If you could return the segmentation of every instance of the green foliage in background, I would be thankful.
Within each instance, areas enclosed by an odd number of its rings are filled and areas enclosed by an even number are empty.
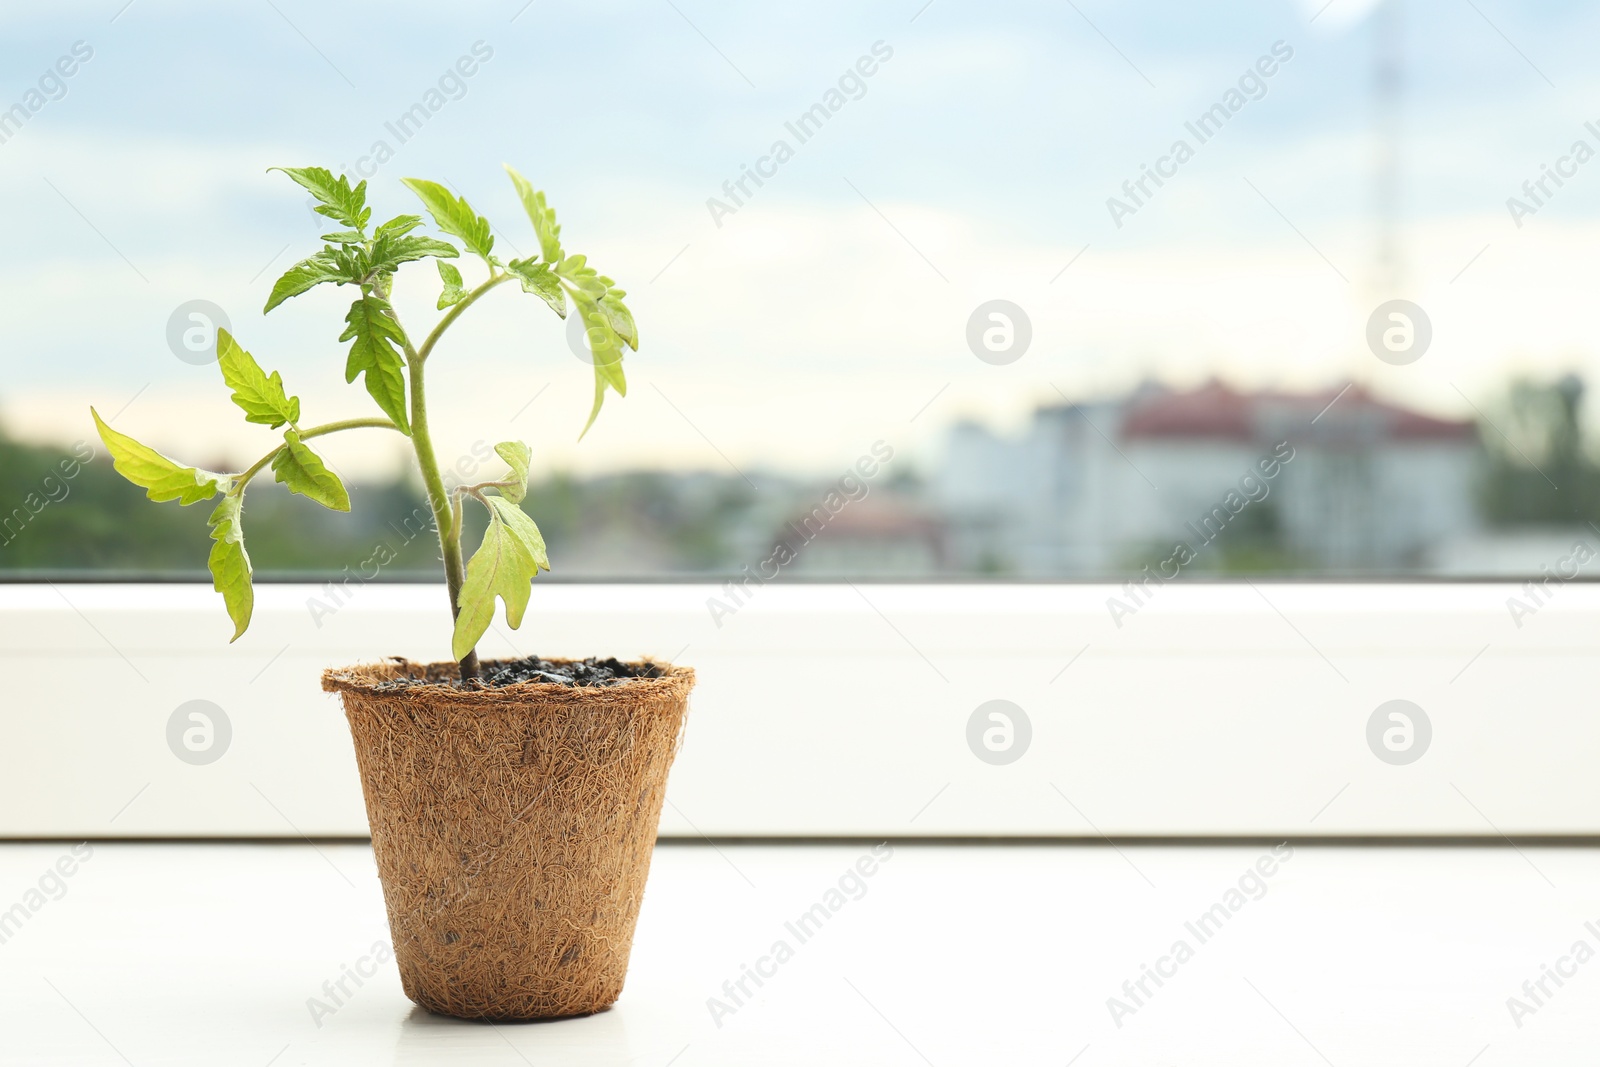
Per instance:
[[[1490,454],[1481,497],[1482,509],[1490,522],[1499,525],[1536,524],[1557,525],[1600,524],[1600,466],[1586,443],[1582,415],[1584,386],[1577,377],[1568,376],[1552,382],[1521,380],[1513,382],[1505,400],[1491,413],[1482,429],[1482,438]]]

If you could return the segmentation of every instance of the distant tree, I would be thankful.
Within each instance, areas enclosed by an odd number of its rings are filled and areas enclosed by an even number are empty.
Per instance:
[[[1511,384],[1504,400],[1486,417],[1481,436],[1489,453],[1481,497],[1485,518],[1493,525],[1544,524],[1568,524],[1600,521],[1600,467],[1586,445],[1583,423],[1584,383],[1574,374],[1552,381],[1517,380]]]
[[[193,549],[208,539],[206,516],[193,509],[149,507],[143,492],[115,475],[102,443],[93,439],[80,447],[27,445],[0,438],[0,575],[91,573],[106,577],[206,577]],[[736,574],[746,562],[729,536],[758,502],[747,483],[735,476],[638,471],[580,479],[558,472],[530,484],[527,499],[540,511],[547,543],[568,556],[589,550],[588,574]],[[249,504],[252,562],[260,579],[341,579],[347,567],[362,580],[416,579],[432,575],[439,554],[426,507],[418,508],[416,486],[398,480],[350,484],[349,492],[362,506],[351,514],[335,514],[301,497],[264,493]],[[481,538],[485,519],[468,512],[466,537]],[[631,555],[640,539],[652,547],[644,563]]]

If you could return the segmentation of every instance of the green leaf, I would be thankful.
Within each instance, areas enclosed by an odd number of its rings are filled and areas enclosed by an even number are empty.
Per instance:
[[[273,429],[298,422],[300,417],[300,399],[287,396],[279,373],[275,371],[268,377],[249,352],[244,350],[226,330],[219,328],[217,332],[218,363],[226,384],[234,390],[232,399],[246,414],[246,422],[266,425]]]
[[[458,661],[468,655],[492,623],[496,597],[505,600],[507,623],[514,629],[520,626],[531,592],[531,581],[541,569],[548,570],[549,566],[543,539],[535,524],[515,503],[504,497],[482,497],[488,507],[490,521],[479,548],[470,561],[459,598],[460,612],[456,620],[452,644],[453,654]]]
[[[352,269],[349,263],[344,261],[331,249],[325,249],[293,265],[275,284],[263,311],[264,315],[286,300],[302,294],[318,285],[328,282],[344,284],[359,282],[360,274]]]
[[[131,438],[113,430],[91,409],[99,434],[113,460],[114,469],[131,483],[145,489],[150,500],[160,502],[177,500],[183,507],[229,491],[234,483],[231,476],[180,465]]]
[[[460,254],[458,249],[446,242],[423,236],[406,236],[402,237],[381,236],[375,237],[367,265],[368,276],[375,272],[392,273],[403,263],[430,257],[445,258],[457,258]]]
[[[368,294],[353,303],[346,317],[347,328],[339,337],[339,341],[353,341],[347,358],[346,381],[352,383],[358,374],[364,374],[367,391],[401,431],[409,436],[411,431],[408,417],[404,363],[400,348],[404,343],[404,334],[391,312],[391,304],[376,295]]]
[[[435,260],[444,287],[436,305],[438,310],[443,310],[460,302],[465,296],[462,277],[459,270],[453,265],[447,263],[442,260]]]
[[[290,491],[307,497],[332,510],[348,512],[351,508],[348,494],[340,479],[326,467],[320,458],[300,440],[299,434],[292,429],[285,432],[285,447],[278,452],[271,465],[276,481],[286,484]]]
[[[224,496],[208,519],[213,543],[208,562],[215,590],[223,596],[228,613],[235,626],[235,632],[229,643],[237,640],[247,629],[253,613],[252,565],[244,546],[244,537],[241,520],[242,512],[242,494],[229,494]]]
[[[501,442],[495,446],[495,451],[510,467],[508,477],[500,481],[511,483],[499,487],[501,495],[514,503],[519,503],[525,498],[531,457],[529,446],[519,441]]]
[[[637,332],[632,315],[623,302],[626,292],[612,286],[599,301],[599,305],[614,333],[636,352],[638,347]]]
[[[537,294],[562,318],[566,318],[567,306],[565,292],[558,278],[547,264],[528,260],[513,260],[505,265],[507,271],[519,279],[524,292]]]
[[[572,297],[586,328],[585,332],[588,345],[592,353],[597,375],[602,377],[621,395],[626,395],[626,383],[623,377],[622,366],[624,354],[621,340],[611,325],[611,320],[598,303],[585,293],[575,292]]]
[[[537,190],[516,170],[508,164],[503,166],[511,178],[540,242],[542,258],[548,263],[553,264],[564,258],[559,239],[561,227],[556,221],[555,211],[547,205],[545,194]]]
[[[316,167],[286,168],[277,167],[268,169],[281,171],[312,194],[319,203],[316,211],[358,231],[363,231],[372,211],[365,204],[366,181],[361,181],[353,190],[344,174],[335,179],[328,169]]]
[[[499,517],[513,537],[539,569],[546,571],[551,570],[544,540],[534,521],[515,503],[500,497],[486,497],[492,513]],[[520,626],[522,611],[518,610],[514,617],[507,615],[513,628]]]
[[[398,263],[421,259],[426,257],[449,258],[458,258],[460,254],[459,250],[449,243],[430,237],[418,235],[394,238],[389,241],[388,254],[385,258],[391,258]]]
[[[596,420],[602,408],[605,395],[606,381],[597,373],[595,379],[593,399],[591,410],[583,429],[580,433],[579,440],[585,436]]]
[[[321,235],[319,239],[325,242],[345,244],[359,244],[366,240],[365,235],[358,231],[352,230],[344,230]]]
[[[494,242],[488,221],[477,214],[464,199],[456,196],[442,184],[420,179],[406,178],[401,181],[419,197],[440,230],[462,240],[471,251],[488,261]]]
[[[625,291],[618,289],[610,278],[600,275],[580,254],[566,257],[554,266],[555,273],[572,287],[571,296],[579,311],[593,356],[596,379],[593,405],[583,433],[587,433],[600,412],[608,386],[625,397],[626,383],[622,365],[623,345],[637,349],[637,331],[631,314],[623,302]]]
[[[596,300],[583,291],[574,291],[572,296],[586,329],[586,338],[593,357],[595,380],[594,399],[590,414],[580,438],[591,428],[601,409],[607,386],[615,390],[619,396],[626,396],[627,387],[623,367],[623,344]]]
[[[553,268],[557,274],[581,291],[597,300],[607,294],[611,284],[610,279],[599,276],[595,269],[587,265],[586,255],[578,254],[567,257],[554,264]]]
[[[387,236],[392,237],[402,236],[423,223],[421,216],[407,214],[398,216],[379,225],[374,232],[374,238]]]

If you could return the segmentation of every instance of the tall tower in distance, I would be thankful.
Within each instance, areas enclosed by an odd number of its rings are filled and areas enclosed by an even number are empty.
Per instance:
[[[1406,267],[1401,234],[1401,104],[1404,80],[1403,0],[1380,0],[1369,25],[1373,43],[1372,93],[1373,123],[1372,149],[1374,154],[1373,215],[1375,226],[1374,256],[1368,279],[1370,306],[1395,298],[1406,297]]]

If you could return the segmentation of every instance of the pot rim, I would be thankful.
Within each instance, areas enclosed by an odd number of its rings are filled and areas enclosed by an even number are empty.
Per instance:
[[[650,664],[663,672],[656,678],[631,678],[611,686],[570,686],[557,683],[529,681],[494,687],[462,689],[441,682],[390,687],[390,683],[404,675],[431,677],[455,672],[456,661],[420,663],[394,655],[383,661],[325,670],[320,678],[323,691],[431,706],[447,704],[462,708],[531,703],[625,702],[630,704],[661,697],[685,699],[696,680],[694,669],[647,657],[623,662],[631,665]],[[549,662],[560,664],[579,662],[571,658],[548,657]],[[510,662],[515,660],[488,660],[485,665]]]

